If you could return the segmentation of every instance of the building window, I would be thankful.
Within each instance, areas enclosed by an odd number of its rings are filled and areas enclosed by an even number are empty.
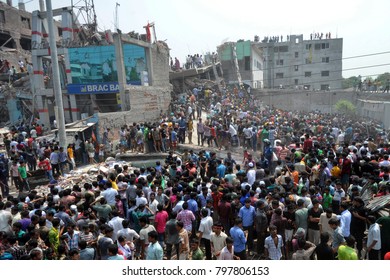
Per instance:
[[[311,77],[311,72],[309,71],[310,72],[305,72],[305,77]]]
[[[323,63],[329,63],[329,57],[323,57],[322,60]]]
[[[250,56],[246,56],[244,57],[245,61],[245,70],[248,70],[246,71],[250,70]]]
[[[329,71],[321,71],[321,75],[322,77],[326,77],[329,76]]]
[[[322,43],[321,46],[322,49],[326,49],[329,48],[329,43]]]
[[[295,38],[295,43],[298,44],[299,44],[299,38]]]
[[[312,63],[312,59],[310,58],[306,58],[305,60],[305,64],[311,64]]]
[[[298,71],[299,70],[299,66],[298,65],[294,65],[294,71]]]
[[[21,21],[22,27],[27,29],[31,29],[30,20],[29,18],[21,17]]]
[[[298,58],[299,57],[299,53],[297,52],[295,52],[295,58]]]
[[[276,61],[276,65],[283,65],[284,62],[283,59],[280,59]]]
[[[276,73],[276,79],[280,79],[284,78],[284,73]]]
[[[312,44],[306,44],[306,50],[310,50],[312,48]]]
[[[298,85],[299,80],[297,79],[294,80],[295,85]]]
[[[280,46],[278,47],[274,47],[274,52],[288,52],[288,46]]]
[[[329,84],[322,84],[320,88],[322,90],[329,90]]]
[[[316,43],[315,46],[315,50],[320,50],[321,48],[321,44],[320,43]]]
[[[0,23],[5,23],[5,12],[2,10],[0,10]]]
[[[279,52],[288,52],[288,46],[279,46]]]

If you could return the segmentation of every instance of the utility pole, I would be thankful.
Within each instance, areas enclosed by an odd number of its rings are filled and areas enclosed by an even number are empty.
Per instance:
[[[60,78],[58,58],[57,50],[56,41],[54,30],[54,25],[52,5],[51,0],[46,0],[47,15],[47,19],[49,32],[49,40],[51,56],[52,67],[53,77],[53,86],[55,97],[56,108],[58,112],[57,117],[58,115],[57,122],[59,142],[60,147],[66,148],[66,137],[65,126],[63,105],[62,96],[62,91],[61,87]]]
[[[45,10],[44,0],[39,0],[40,12],[44,12]]]

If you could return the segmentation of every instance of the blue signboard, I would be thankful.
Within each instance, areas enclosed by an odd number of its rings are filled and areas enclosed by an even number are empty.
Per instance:
[[[67,88],[68,92],[68,94],[100,94],[115,93],[119,93],[119,84],[116,82],[112,82],[110,83],[106,83],[84,84],[68,84]],[[136,83],[130,83],[133,85],[140,85],[140,81]]]
[[[115,47],[111,45],[109,46],[95,46],[79,48],[69,48],[69,54],[72,82],[67,86],[69,94],[88,94],[111,93],[119,93]],[[142,74],[146,70],[146,57],[144,48],[136,45],[125,44],[123,48],[124,64],[127,84],[136,85],[140,85]]]

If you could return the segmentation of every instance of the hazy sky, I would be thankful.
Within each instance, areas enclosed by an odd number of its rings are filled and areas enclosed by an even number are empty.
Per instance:
[[[120,4],[118,11],[119,28],[125,33],[132,31],[145,33],[143,27],[148,21],[156,24],[157,40],[165,40],[171,49],[171,57],[178,57],[182,63],[188,54],[211,52],[224,41],[253,40],[254,35],[259,35],[261,39],[265,36],[273,36],[282,35],[285,39],[288,34],[304,34],[304,40],[309,39],[312,32],[331,32],[333,38],[343,38],[343,77],[349,77],[354,75],[373,76],[386,72],[390,72],[390,33],[389,29],[390,5],[390,0],[375,0],[371,1],[355,0],[329,0],[325,1],[305,0],[285,0],[271,1],[249,0],[231,1],[210,0],[94,0],[99,28],[103,30],[108,29],[114,30],[116,2]],[[70,6],[71,0],[52,0],[53,8]],[[31,11],[38,8],[39,0],[25,0],[27,10]],[[362,58],[346,59],[353,56],[370,55]],[[389,64],[384,66],[370,67],[381,64]],[[381,55],[371,55],[384,52],[389,52]],[[347,69],[369,67],[355,70]],[[84,1],[74,0],[75,3]]]

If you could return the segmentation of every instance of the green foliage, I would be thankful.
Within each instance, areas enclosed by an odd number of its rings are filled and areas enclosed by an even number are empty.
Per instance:
[[[378,75],[377,79],[379,83],[380,86],[386,86],[387,79],[388,80],[390,80],[390,73],[386,72],[384,74]]]
[[[339,113],[351,116],[355,114],[356,112],[356,106],[351,102],[347,100],[343,99],[340,99],[335,105],[335,110]]]
[[[358,86],[360,79],[359,77],[353,76],[351,77],[350,77],[346,79],[344,78],[342,82],[342,88],[345,89],[352,88],[356,88]]]

